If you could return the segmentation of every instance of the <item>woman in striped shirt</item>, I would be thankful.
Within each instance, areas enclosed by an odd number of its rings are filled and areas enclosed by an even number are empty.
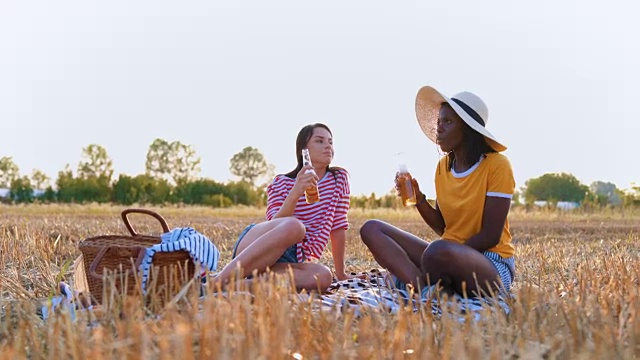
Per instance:
[[[322,264],[309,262],[321,258],[330,238],[336,276],[340,281],[347,278],[344,267],[344,255],[346,231],[349,227],[347,213],[350,206],[348,172],[344,169],[330,166],[334,154],[332,133],[325,124],[312,124],[304,127],[298,134],[296,142],[297,167],[287,174],[277,175],[267,189],[267,202],[266,221],[258,224],[251,224],[241,233],[234,249],[232,261],[224,267],[215,278],[223,284],[227,284],[240,265],[242,278],[248,277],[255,271],[262,273],[268,270],[278,273],[286,273],[291,269],[297,289],[325,291],[331,284],[333,277],[331,270]],[[318,185],[320,201],[312,204],[306,203],[305,190]],[[312,165],[304,165],[301,153],[304,148],[309,150]]]

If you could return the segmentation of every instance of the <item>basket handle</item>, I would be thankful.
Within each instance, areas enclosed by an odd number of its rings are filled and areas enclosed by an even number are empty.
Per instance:
[[[98,274],[96,271],[98,266],[104,257],[108,250],[113,248],[117,249],[117,247],[103,247],[98,253],[95,258],[92,262],[89,269],[89,275],[94,278],[98,279],[102,279],[102,274]],[[143,260],[146,253],[146,248],[142,247],[136,247],[139,249],[138,256],[135,263],[135,268],[137,272]]]
[[[163,232],[166,233],[170,231],[167,223],[165,219],[159,214],[153,211],[145,209],[137,209],[134,208],[130,209],[125,209],[121,215],[124,223],[126,227],[133,236],[139,236],[139,235],[132,226],[129,219],[128,220],[128,215],[132,213],[139,213],[149,215],[155,218],[160,222]]]

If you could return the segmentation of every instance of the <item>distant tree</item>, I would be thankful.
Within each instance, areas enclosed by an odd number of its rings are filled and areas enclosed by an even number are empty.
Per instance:
[[[239,181],[235,182],[230,182],[226,184],[224,188],[223,193],[226,197],[232,200],[234,204],[247,205],[258,205],[262,204],[262,197],[259,191],[254,188],[251,184],[245,181]]]
[[[588,191],[586,195],[581,204],[581,208],[585,210],[592,210],[593,208],[602,207],[606,206],[607,202],[607,200],[605,196],[601,195],[600,196],[591,191]]]
[[[92,177],[85,179],[79,178],[75,181],[78,191],[78,201],[82,203],[89,202],[107,203],[111,201],[112,188],[111,188],[110,184],[105,182],[105,177]]]
[[[195,150],[192,146],[183,144],[178,141],[174,141],[171,145],[171,149],[175,157],[174,174],[173,179],[176,184],[187,181],[193,180],[197,178],[201,170],[200,167],[201,159],[197,154]]]
[[[130,205],[134,203],[144,203],[139,200],[139,189],[134,185],[134,181],[132,177],[124,174],[120,174],[118,178],[113,185],[112,201],[118,204],[126,205]]]
[[[387,208],[401,208],[403,207],[400,199],[393,189],[392,191],[378,198],[374,191],[369,195],[350,195],[350,204],[351,208],[374,209],[382,207]]]
[[[394,187],[389,190],[386,194],[381,196],[376,202],[379,206],[383,208],[388,208],[397,209],[403,207],[401,198],[398,196],[397,191]]]
[[[22,176],[24,177],[19,177],[13,180],[10,186],[10,190],[9,197],[14,201],[18,203],[28,203],[32,202],[34,198],[33,193],[33,188],[31,185],[30,179],[26,176]]]
[[[105,148],[96,144],[91,144],[82,149],[82,158],[78,165],[78,177],[82,179],[97,178],[106,180],[106,183],[110,183],[113,172],[113,166],[112,161],[109,157]]]
[[[512,199],[511,199],[513,203],[515,206],[520,205],[520,200],[521,194],[520,192],[516,190],[513,195]]]
[[[56,180],[57,196],[56,196],[59,201],[66,203],[70,203],[78,200],[77,189],[75,185],[75,180],[72,169],[69,164],[66,164],[63,170],[58,172],[58,176]]]
[[[256,206],[266,206],[267,202],[267,191],[268,183],[265,183],[260,185],[255,189],[256,193]]]
[[[402,202],[400,197],[394,192],[385,195],[380,198],[380,203],[381,207],[386,208],[390,208],[394,209],[401,208],[402,206]]]
[[[171,147],[170,143],[163,139],[157,138],[152,143],[149,148],[147,153],[145,166],[146,168],[146,174],[155,178],[161,178],[167,180],[172,180],[172,164],[170,164],[171,151]]]
[[[13,161],[12,157],[4,157],[0,158],[0,188],[8,188],[12,185],[10,184],[19,177],[19,169],[17,165]]]
[[[175,191],[177,200],[186,204],[197,204],[212,205],[217,207],[215,201],[211,198],[216,195],[222,195],[226,192],[225,185],[210,179],[199,179],[193,181],[181,183],[182,184],[177,185]],[[220,198],[216,198],[219,204],[220,202]]]
[[[170,181],[176,184],[187,182],[196,178],[200,171],[200,164],[201,160],[192,146],[183,144],[179,141],[174,141],[170,143],[163,139],[158,138],[153,141],[149,148],[146,158],[146,174],[155,178]]]
[[[525,191],[524,195],[526,203],[531,203],[537,200],[543,200],[552,203],[561,201],[582,202],[588,191],[588,187],[580,183],[578,179],[573,175],[565,173],[555,174],[557,173],[548,173],[540,177],[527,180],[525,184]]]
[[[56,201],[56,191],[50,186],[48,186],[45,190],[43,194],[37,198],[41,201],[43,201],[48,203]]]
[[[267,176],[270,171],[273,174],[274,167],[269,165],[263,155],[258,149],[249,146],[233,156],[230,161],[230,172],[234,175],[240,178],[240,180],[248,183],[255,188],[257,180],[261,177]]]
[[[119,204],[130,205],[134,203],[147,204],[162,204],[170,201],[172,188],[165,179],[157,179],[145,174],[138,175],[134,177],[122,174],[120,174],[118,179],[113,185],[113,201]]]
[[[364,208],[366,207],[366,203],[368,198],[364,195],[357,196],[355,195],[351,195],[350,200],[350,204],[351,208]]]
[[[274,179],[275,175],[275,165],[271,164],[267,164],[267,171],[259,177],[258,177],[256,186],[267,185]]]
[[[623,205],[626,206],[640,206],[640,185],[636,185],[636,183],[632,183],[630,188],[625,190],[623,194]]]
[[[623,200],[621,195],[621,191],[617,188],[615,184],[608,182],[596,181],[591,184],[589,188],[591,192],[595,195],[597,203],[601,205],[612,205],[617,206],[622,204]]]
[[[45,173],[38,169],[33,169],[33,171],[31,175],[31,183],[35,189],[44,189],[49,186],[49,183],[50,179]]]
[[[380,199],[377,199],[376,196],[375,192],[372,192],[368,198],[365,207],[371,209],[375,209],[380,207]]]
[[[67,203],[79,203],[92,202],[105,203],[111,201],[111,189],[110,185],[106,180],[106,176],[97,177],[93,176],[86,178],[74,177],[73,173],[68,163],[64,169],[58,173],[56,184],[58,191],[56,196],[59,201]]]
[[[222,194],[214,194],[216,195],[212,195],[206,196],[203,200],[203,205],[212,206],[210,207],[219,208],[225,208],[229,207],[233,205],[233,202],[228,198]]]

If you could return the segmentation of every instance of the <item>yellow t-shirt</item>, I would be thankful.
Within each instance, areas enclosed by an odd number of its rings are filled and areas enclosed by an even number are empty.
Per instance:
[[[480,232],[482,225],[483,211],[486,197],[493,196],[511,199],[515,190],[515,181],[510,163],[506,156],[499,153],[488,153],[485,157],[481,157],[480,161],[463,173],[455,173],[454,169],[447,170],[449,157],[445,156],[440,160],[435,176],[435,183],[437,202],[445,223],[445,229],[442,238],[464,243],[471,237]],[[508,220],[506,220],[499,243],[494,247],[487,250],[500,254],[504,259],[514,256],[515,249],[511,243],[511,237]]]

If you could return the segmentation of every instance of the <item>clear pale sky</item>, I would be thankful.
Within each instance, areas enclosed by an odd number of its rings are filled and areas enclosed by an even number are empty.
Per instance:
[[[295,166],[295,137],[302,125],[322,121],[333,129],[336,154],[334,163],[350,170],[352,194],[387,193],[392,187],[397,164],[394,153],[405,152],[409,168],[427,193],[433,194],[433,175],[439,155],[436,147],[422,133],[415,119],[414,102],[418,87],[429,84],[449,95],[465,90],[476,92],[487,102],[490,114],[487,128],[510,148],[504,153],[510,158],[519,188],[528,179],[550,172],[570,172],[586,185],[596,180],[609,181],[624,189],[640,181],[640,111],[638,87],[640,80],[639,5],[628,1],[413,1],[159,1],[4,1],[0,5],[0,156],[12,156],[23,175],[40,168],[53,179],[68,162],[75,170],[83,147],[95,142],[105,147],[113,161],[116,173],[143,174],[147,148],[156,137],[193,145],[202,159],[202,176],[221,181],[230,180],[229,159],[247,145],[258,148],[280,174]]]

